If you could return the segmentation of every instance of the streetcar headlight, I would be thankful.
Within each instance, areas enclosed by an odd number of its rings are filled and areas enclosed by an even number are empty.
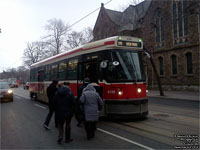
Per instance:
[[[8,91],[9,95],[10,94],[13,92],[10,88]]]
[[[137,92],[140,93],[142,92],[142,89],[141,88],[137,88]]]
[[[121,96],[123,93],[119,88],[118,92],[118,96],[119,94]]]

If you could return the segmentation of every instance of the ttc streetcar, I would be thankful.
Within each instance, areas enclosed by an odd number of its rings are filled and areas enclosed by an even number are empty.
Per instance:
[[[46,89],[52,81],[54,79],[58,79],[59,83],[68,82],[70,83],[70,87],[76,98],[77,96],[78,90],[81,85],[84,84],[84,79],[89,78],[95,80],[96,83],[100,85],[101,92],[100,96],[102,97],[104,104],[103,109],[100,113],[100,116],[111,116],[134,117],[145,117],[148,113],[148,101],[146,91],[146,80],[142,57],[143,47],[142,39],[133,37],[123,36],[115,36],[109,38],[89,43],[79,47],[54,56],[53,56],[31,65],[30,72],[30,80],[29,89],[31,98],[35,97],[38,101],[48,102],[46,91]]]

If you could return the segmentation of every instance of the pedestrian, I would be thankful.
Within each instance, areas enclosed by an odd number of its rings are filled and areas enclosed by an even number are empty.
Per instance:
[[[65,87],[69,88],[71,90],[70,86],[70,82],[64,82]]]
[[[86,88],[84,88],[83,92],[80,98],[80,103],[84,104],[84,108],[85,120],[84,125],[85,123],[85,128],[87,136],[88,141],[89,140],[95,136],[95,132],[96,124],[98,120],[99,116],[99,108],[102,108],[103,104],[102,100],[98,93],[96,91],[94,87],[90,84],[88,84]]]
[[[94,87],[96,91],[100,96],[101,98],[103,94],[102,95],[102,90],[100,85],[96,83],[98,82],[97,81],[93,79],[91,79],[91,83],[90,84]]]
[[[55,110],[54,108],[53,99],[55,95],[55,92],[56,94],[58,87],[57,89],[58,82],[59,81],[55,79],[55,80],[52,81],[52,82],[48,87],[46,91],[48,99],[48,102],[49,112],[43,125],[45,129],[50,130],[49,125],[50,121]],[[57,126],[56,123],[55,121],[55,126]]]
[[[74,139],[71,139],[71,120],[74,112],[75,100],[74,96],[70,89],[69,89],[67,84],[65,82],[58,90],[54,98],[55,112],[55,119],[58,124],[58,133],[59,133],[57,142],[60,144],[62,141],[63,137],[63,133],[65,133],[65,138],[65,142],[68,143],[72,141]],[[64,123],[65,125],[65,132],[64,131]]]
[[[81,127],[81,122],[84,121],[84,114],[83,110],[84,112],[83,108],[83,104],[80,103],[80,98],[82,94],[84,88],[90,83],[90,79],[89,78],[85,78],[83,83],[78,90],[78,95],[76,99],[76,100],[75,115],[76,119],[78,123],[77,122],[77,127]]]

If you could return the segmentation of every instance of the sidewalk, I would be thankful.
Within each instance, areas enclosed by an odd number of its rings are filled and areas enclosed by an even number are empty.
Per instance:
[[[149,90],[147,94],[148,97],[156,97],[165,98],[180,99],[191,100],[200,101],[200,97],[199,92],[189,91],[164,91],[164,96],[160,96],[160,92],[156,90]]]

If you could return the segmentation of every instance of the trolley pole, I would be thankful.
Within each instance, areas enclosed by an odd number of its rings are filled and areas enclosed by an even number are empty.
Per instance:
[[[161,83],[160,78],[158,75],[155,65],[149,51],[144,47],[143,50],[144,48],[145,53],[150,60],[152,66],[157,79],[158,84],[160,93],[160,96],[164,96],[164,94]]]

